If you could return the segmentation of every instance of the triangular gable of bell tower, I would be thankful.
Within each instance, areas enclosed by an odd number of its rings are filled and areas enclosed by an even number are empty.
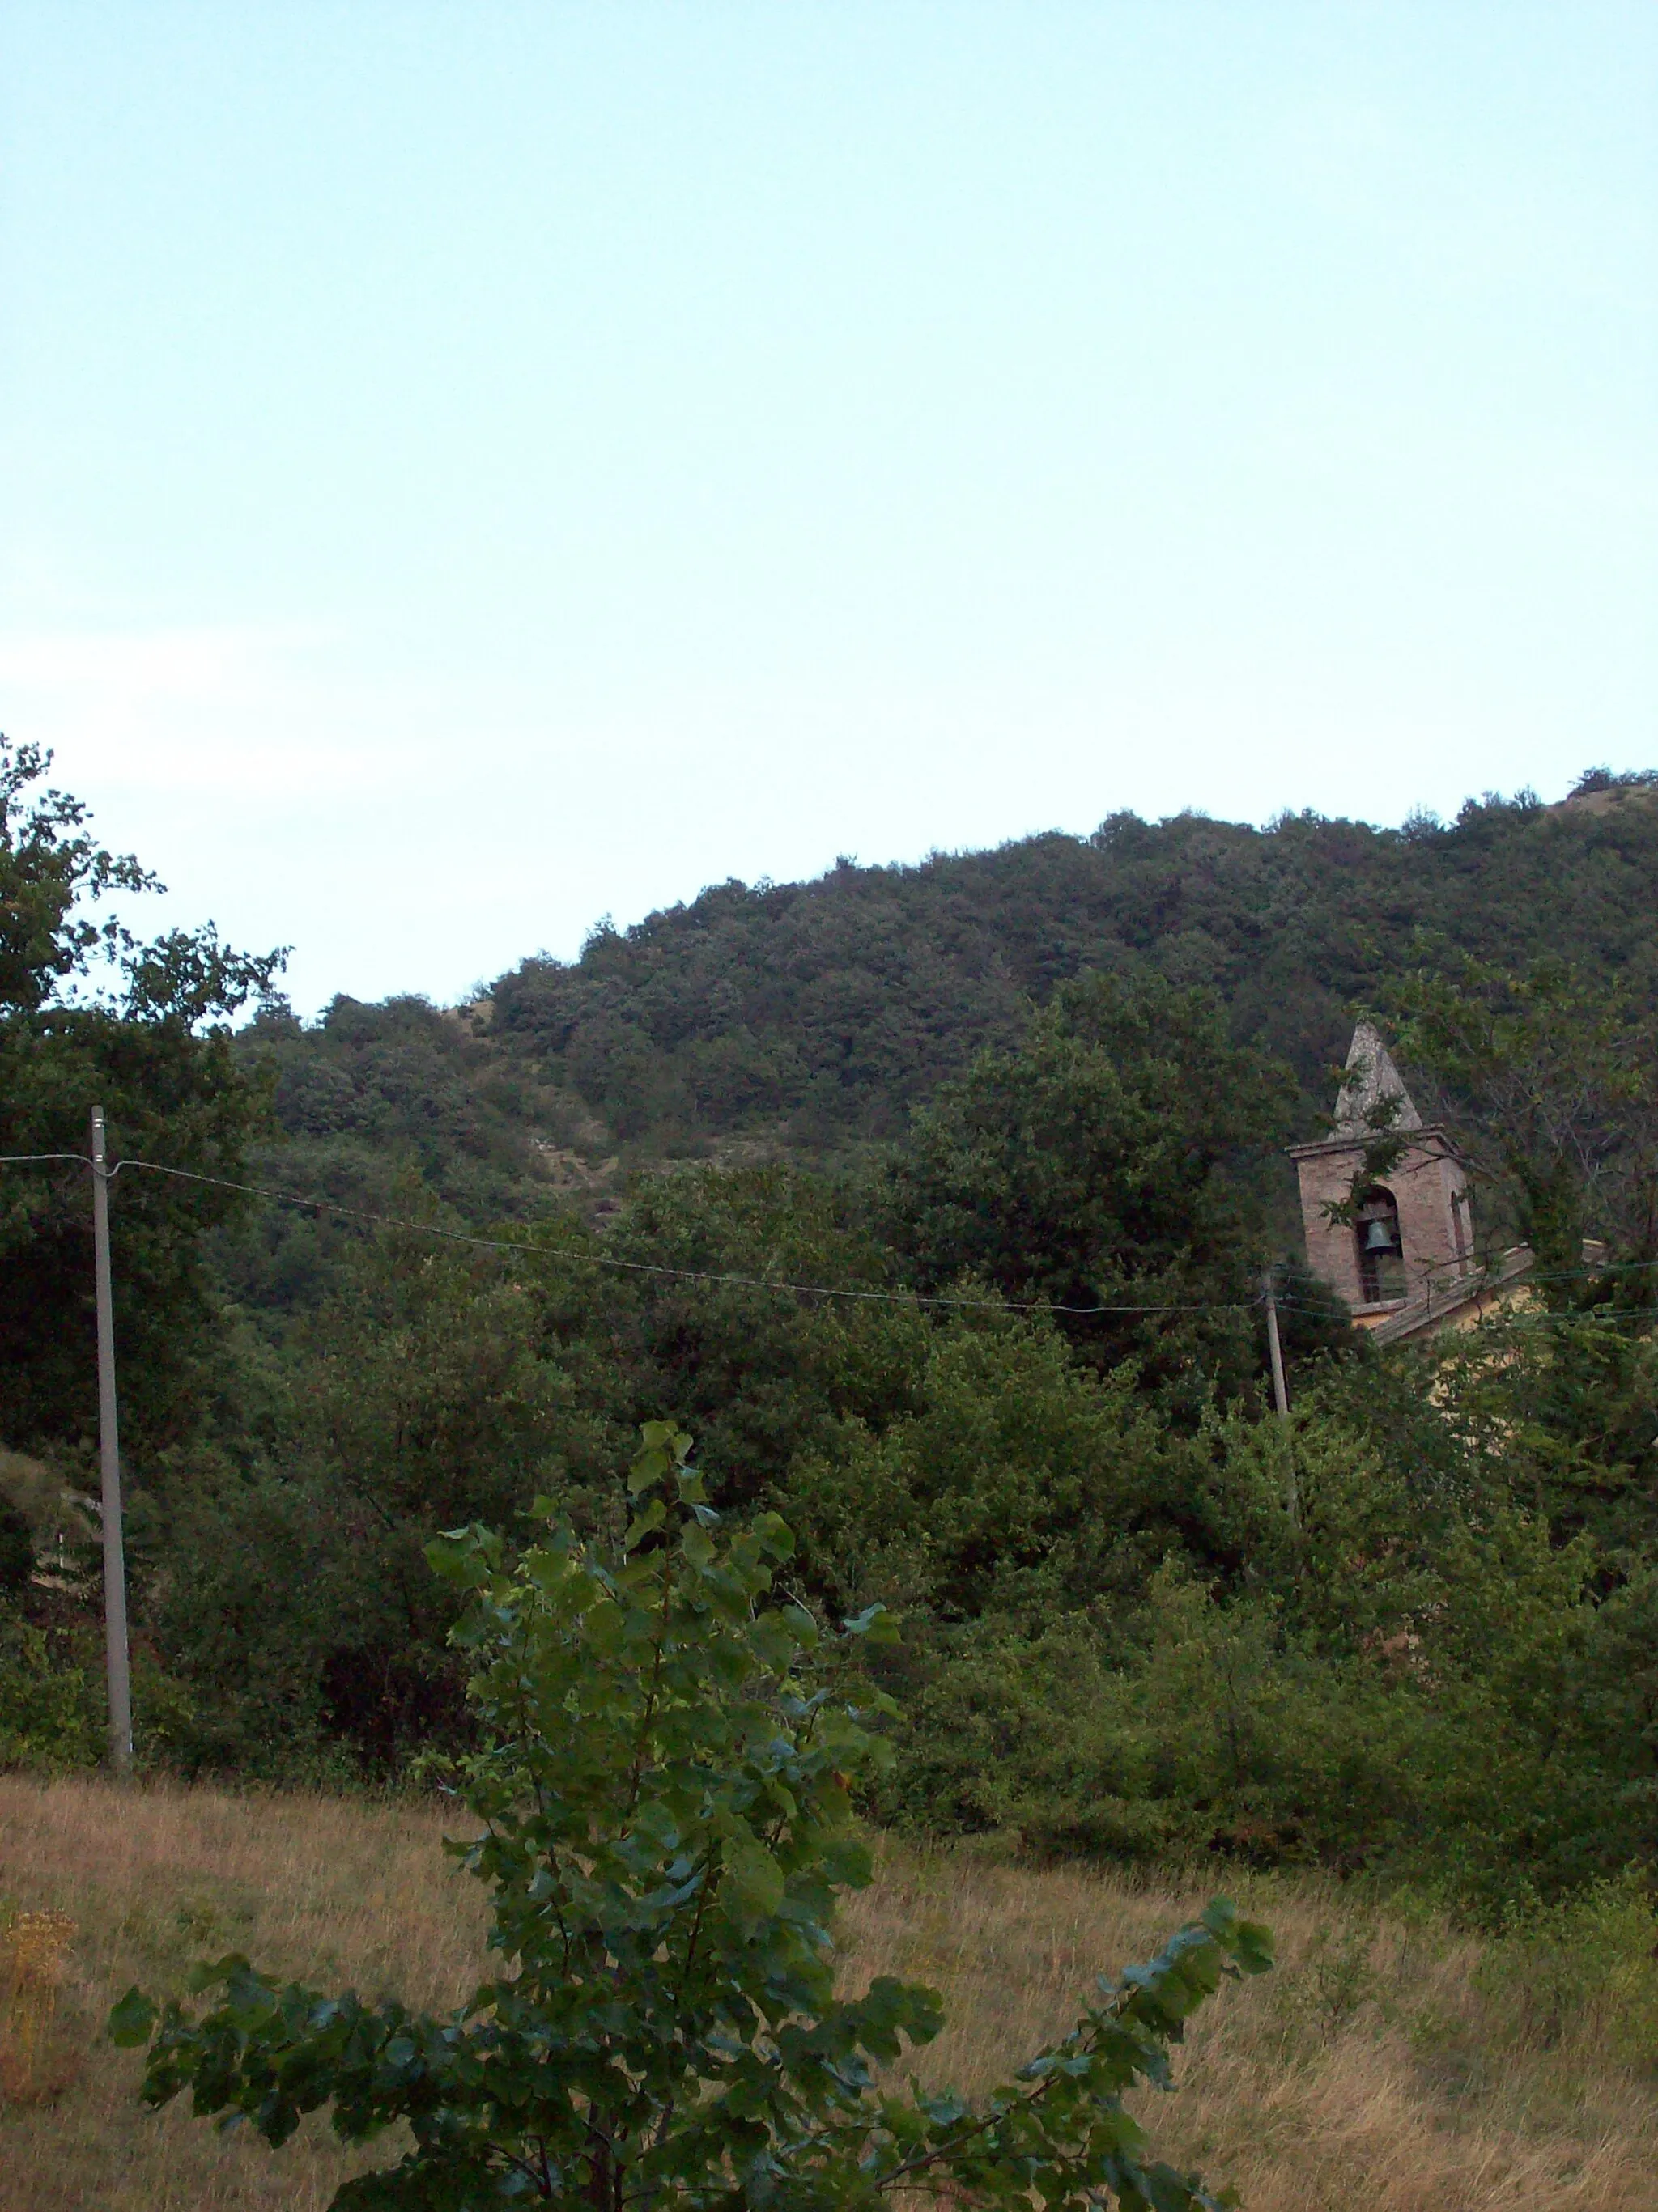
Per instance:
[[[1344,1078],[1338,1092],[1332,1137],[1365,1136],[1381,1130],[1417,1130],[1423,1127],[1423,1121],[1382,1039],[1373,1025],[1362,1021],[1356,1027],[1346,1060]],[[1382,1110],[1387,1102],[1398,1101],[1391,1114]]]

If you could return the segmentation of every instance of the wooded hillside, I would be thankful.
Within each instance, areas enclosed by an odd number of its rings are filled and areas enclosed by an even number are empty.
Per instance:
[[[1187,814],[1156,824],[1120,814],[1088,838],[1054,834],[907,866],[838,868],[808,884],[721,884],[625,930],[598,929],[574,963],[527,959],[457,1018],[410,999],[370,1006],[339,999],[314,1029],[267,1019],[247,1034],[245,1049],[276,1060],[280,1125],[320,1170],[396,1153],[468,1213],[518,1211],[550,1182],[581,1189],[609,1158],[789,1153],[818,1158],[901,1135],[911,1111],[987,1042],[1012,1041],[1058,982],[1082,971],[1149,965],[1173,981],[1212,986],[1228,1005],[1235,1035],[1285,1058],[1301,1082],[1302,1134],[1316,1130],[1349,1030],[1348,1006],[1405,961],[1417,931],[1500,963],[1555,951],[1592,971],[1622,971],[1643,994],[1658,987],[1658,807],[1650,782],[1606,786],[1592,772],[1571,799],[1547,807],[1528,796],[1470,801],[1451,826],[1418,820],[1396,830],[1301,813],[1261,830]]]

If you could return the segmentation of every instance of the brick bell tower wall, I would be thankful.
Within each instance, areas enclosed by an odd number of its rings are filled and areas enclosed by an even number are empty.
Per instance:
[[[1443,1132],[1424,1127],[1380,1184],[1391,1193],[1398,1209],[1408,1302],[1444,1290],[1472,1265],[1472,1232],[1466,1174]],[[1308,1263],[1313,1272],[1356,1311],[1366,1311],[1360,1276],[1356,1238],[1351,1224],[1330,1222],[1323,1210],[1326,1204],[1347,1201],[1367,1148],[1363,1139],[1335,1139],[1293,1148],[1299,1174],[1301,1206]]]

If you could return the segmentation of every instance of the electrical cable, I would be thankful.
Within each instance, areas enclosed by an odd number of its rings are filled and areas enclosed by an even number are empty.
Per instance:
[[[131,1157],[116,1161],[105,1171],[112,1182],[127,1167],[248,1195],[484,1249],[527,1253],[636,1274],[845,1301],[966,1310],[1047,1312],[1074,1317],[1252,1311],[1265,1304],[1261,1295],[1249,1301],[1076,1305],[831,1286],[627,1261],[608,1254],[564,1252],[541,1242],[489,1237],[405,1217],[390,1216],[324,1198],[210,1176]],[[88,1156],[66,1152],[0,1156],[0,1165],[59,1163],[94,1165]],[[1596,1316],[1550,1313],[1502,1316],[1510,1326],[1544,1326]],[[1565,1270],[1546,1274],[1529,1273],[1488,1286],[1490,1293],[1543,1282],[1573,1279]],[[1280,1291],[1276,1302],[1281,1313],[1324,1314],[1327,1308]],[[1594,1273],[1650,1272],[1655,1262],[1613,1263]],[[1615,1319],[1643,1318],[1658,1313],[1658,1308],[1618,1309]]]
[[[563,1252],[544,1243],[488,1237],[404,1217],[389,1216],[323,1198],[210,1176],[132,1157],[116,1161],[105,1172],[111,1182],[128,1168],[259,1197],[485,1249],[520,1252],[638,1274],[854,1302],[1007,1311],[1044,1311],[1078,1317],[1122,1315],[1157,1316],[1173,1312],[1250,1311],[1260,1300],[1154,1304],[1064,1305],[1046,1301],[1023,1301],[846,1288],[626,1261],[607,1254]],[[91,1162],[83,1155],[64,1153],[0,1157],[0,1164],[49,1160]]]

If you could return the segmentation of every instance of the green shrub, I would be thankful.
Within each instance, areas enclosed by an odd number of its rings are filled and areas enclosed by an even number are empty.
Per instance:
[[[1268,1937],[1219,1900],[1150,1963],[1101,1984],[1074,2030],[980,2106],[883,2083],[881,2073],[942,2025],[934,1993],[881,1977],[860,1997],[836,1996],[831,1921],[838,1892],[872,1878],[851,1800],[884,1759],[875,1708],[833,1688],[849,1650],[887,1632],[878,1607],[828,1638],[798,1602],[771,1603],[773,1570],[793,1553],[790,1532],[771,1514],[722,1544],[684,1436],[651,1424],[630,1480],[637,1510],[620,1545],[583,1544],[565,1522],[510,1566],[499,1538],[474,1528],[433,1545],[434,1563],[471,1601],[458,1636],[472,1655],[483,1748],[457,1765],[466,1803],[482,1829],[453,1850],[492,1890],[491,1943],[509,1969],[446,2019],[277,1984],[232,1955],[198,1977],[223,1997],[201,2021],[130,1992],[111,2015],[117,2041],[149,2045],[143,2094],[155,2106],[189,2089],[196,2112],[247,2116],[273,2145],[325,2104],[340,2136],[358,2142],[406,2123],[414,2143],[398,2166],[345,2184],[335,2205],[472,2209],[532,2201],[833,2212],[930,2192],[991,2207],[1121,2205],[1134,2212],[1191,2212],[1223,2201],[1143,2154],[1144,2136],[1121,2101],[1137,2085],[1170,2086],[1168,2045],[1225,1975],[1269,1965]]]
[[[1161,1571],[1129,1626],[1078,1612],[1031,1637],[985,1623],[942,1642],[910,1700],[887,1806],[905,1826],[950,1831],[1004,1830],[1038,1851],[1137,1857],[1216,1850],[1261,1862],[1321,1861],[1352,1866],[1381,1855],[1414,1814],[1414,1754],[1427,1721],[1419,1696],[1371,1663],[1325,1657],[1287,1633],[1271,1603],[1244,1600],[1224,1604],[1173,1562]]]
[[[880,1598],[954,1622],[991,1615],[1035,1624],[1108,1590],[1138,1590],[1183,1528],[1204,1522],[1205,1455],[1186,1438],[1172,1437],[1137,1389],[1137,1370],[1125,1364],[1103,1378],[1076,1361],[1052,1322],[1009,1313],[954,1319],[934,1333],[919,1379],[920,1409],[878,1432],[859,1419],[838,1424],[830,1450],[800,1456],[791,1470],[785,1496],[814,1582],[847,1607]]]
[[[1632,1869],[1552,1905],[1515,1908],[1504,1931],[1485,1951],[1479,1975],[1484,1994],[1494,2001],[1515,2041],[1545,2049],[1571,2044],[1588,2057],[1644,2068],[1658,2062],[1658,1909],[1646,1871]]]
[[[46,1633],[21,1620],[0,1619],[0,1769],[21,1766],[56,1772],[95,1765],[102,1747],[104,1712],[101,1691],[82,1665],[64,1662],[52,1652]]]

